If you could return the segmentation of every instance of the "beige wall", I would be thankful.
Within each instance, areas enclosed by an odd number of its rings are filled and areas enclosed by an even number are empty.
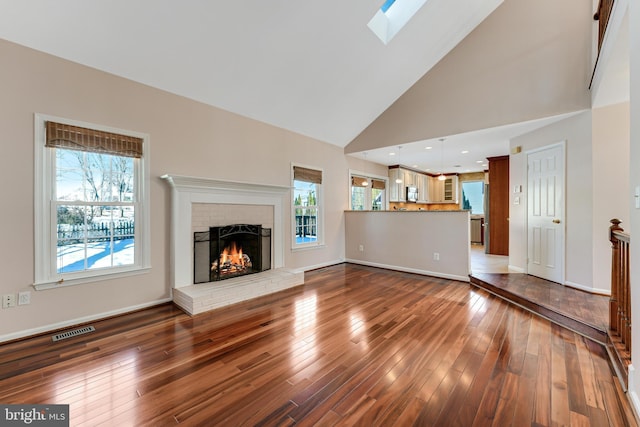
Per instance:
[[[593,196],[592,127],[592,114],[589,110],[540,129],[513,139],[510,143],[511,147],[521,146],[523,152],[510,156],[510,188],[522,184],[523,194],[510,193],[509,262],[512,267],[525,271],[527,264],[526,193],[527,181],[527,151],[561,142],[566,140],[565,221],[566,238],[565,243],[565,279],[567,284],[587,290],[594,290],[592,273],[593,259],[593,214],[594,200]],[[520,196],[521,202],[518,206],[514,204],[514,196]]]
[[[464,281],[468,281],[470,269],[470,236],[469,213],[465,211],[449,212],[410,211],[396,212],[374,211],[350,211],[345,213],[346,221],[345,243],[347,260],[357,263],[385,268],[389,268]],[[439,253],[439,260],[434,260],[434,253]]]
[[[630,211],[630,227],[628,231],[637,236],[640,229],[640,209],[635,208],[634,197],[636,187],[640,186],[640,135],[640,3],[636,1],[629,1],[629,28],[630,50],[630,154],[629,158],[630,172],[630,192],[628,196]],[[632,364],[629,368],[629,393],[637,414],[640,412],[640,380],[635,372],[636,363],[640,358],[640,328],[636,327],[640,324],[640,273],[640,268],[630,268],[631,280],[632,324],[637,325],[632,328]],[[630,266],[640,266],[640,251],[635,244],[630,253]]]
[[[340,148],[120,78],[0,40],[0,94],[0,124],[3,154],[0,158],[0,177],[5,184],[0,220],[3,225],[0,265],[3,276],[0,282],[0,294],[32,290],[31,305],[0,310],[0,340],[37,332],[48,325],[60,327],[105,314],[111,314],[169,298],[169,228],[170,192],[166,183],[158,177],[164,173],[289,186],[291,162],[324,169],[325,221],[325,246],[319,249],[292,252],[290,246],[290,229],[286,230],[285,267],[302,268],[338,262],[344,258],[344,210],[348,208],[348,161]],[[151,218],[151,273],[126,278],[36,292],[30,287],[34,279],[33,191],[34,113],[40,113],[150,134]],[[286,222],[290,221],[290,212],[286,211]]]
[[[506,0],[454,49],[347,146],[347,153],[433,138],[550,116],[590,108],[589,84],[591,73],[592,5],[580,0],[552,1]]]
[[[629,219],[629,165],[627,158],[630,148],[630,138],[629,133],[630,127],[629,102],[601,108],[593,109],[593,245],[593,278],[594,288],[610,290],[611,272],[611,248],[607,232],[611,218],[619,218],[622,222],[621,226],[626,229],[630,228]]]
[[[520,199],[526,199],[526,151],[566,140],[566,282],[571,285],[598,293],[608,293],[610,289],[610,245],[607,232],[610,219],[616,217],[628,224],[629,165],[623,161],[629,151],[629,103],[622,103],[585,112],[512,140],[511,147],[522,146],[522,153],[510,157],[510,176],[511,186],[522,185],[524,191]],[[526,270],[526,202],[514,206],[511,193],[510,218],[510,264],[519,269]]]

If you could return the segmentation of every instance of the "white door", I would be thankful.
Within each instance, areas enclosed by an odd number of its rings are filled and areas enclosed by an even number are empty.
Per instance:
[[[528,154],[528,197],[527,201],[528,221],[528,273],[554,282],[564,284],[564,247],[565,235],[564,212],[564,189],[565,173],[564,144],[549,147]]]

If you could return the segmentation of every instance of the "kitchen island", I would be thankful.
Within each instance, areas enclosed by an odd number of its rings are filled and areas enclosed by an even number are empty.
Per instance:
[[[470,216],[469,211],[399,211],[345,211],[345,254],[347,262],[469,282],[470,269]]]

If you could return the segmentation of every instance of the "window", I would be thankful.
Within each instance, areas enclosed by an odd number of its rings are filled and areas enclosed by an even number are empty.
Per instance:
[[[318,246],[323,244],[322,223],[322,171],[305,167],[293,165],[293,201],[292,205],[293,231],[293,248],[298,248]]]
[[[408,22],[426,2],[428,0],[386,0],[381,7],[369,22],[368,26],[371,30],[386,46],[393,38]]]
[[[386,198],[385,200],[386,194],[385,190],[386,184],[384,180],[355,175],[351,175],[351,210],[381,210],[385,207]]]
[[[116,132],[102,127],[37,115],[35,123],[36,198],[35,202],[36,216],[36,248],[35,285],[37,289],[83,283],[144,270],[149,267],[148,198],[146,160],[148,156],[148,138],[144,135],[121,131]]]
[[[470,210],[472,214],[484,214],[484,181],[468,181],[466,182],[462,182],[462,209]]]

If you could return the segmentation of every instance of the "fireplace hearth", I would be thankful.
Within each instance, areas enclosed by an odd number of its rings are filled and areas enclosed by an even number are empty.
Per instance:
[[[244,224],[235,224],[227,226],[212,227],[206,232],[194,232],[194,284],[213,282],[249,274],[260,272],[271,269],[271,229],[264,228],[260,225]]]
[[[202,178],[168,174],[161,177],[170,185],[172,210],[171,229],[171,273],[172,298],[175,304],[191,316],[280,291],[304,284],[304,271],[285,267],[285,231],[289,225],[285,217],[290,201],[291,187]],[[270,262],[265,262],[271,268],[264,272],[236,277],[226,280],[194,284],[194,232],[205,232],[213,225],[235,224],[261,224],[271,229]],[[269,207],[271,218],[260,214],[254,218],[252,213],[255,207]],[[210,260],[208,252],[204,258],[204,273],[199,273],[206,281],[210,273]],[[199,246],[209,247],[208,242],[200,242]],[[206,206],[206,212],[200,211]],[[244,208],[238,213],[238,207]]]

